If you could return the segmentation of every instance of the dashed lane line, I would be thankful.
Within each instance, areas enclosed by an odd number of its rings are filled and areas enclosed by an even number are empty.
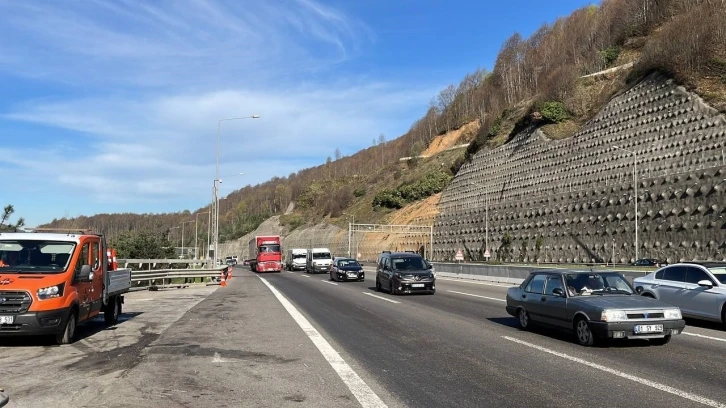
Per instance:
[[[394,300],[388,299],[384,297],[372,294],[373,293],[363,292],[362,293],[368,296],[371,296],[385,301],[397,304],[401,303],[399,302]]]
[[[712,407],[722,408],[726,408],[726,404],[695,394],[685,391],[660,383],[630,374],[602,365],[548,349],[544,347],[511,337],[507,336],[502,336],[504,339],[532,348],[593,368],[602,371],[609,373],[652,388]]]
[[[463,295],[480,298],[491,300],[499,301],[503,302],[507,300],[503,299],[502,299],[484,296],[455,291],[447,290],[449,292],[458,294]]]

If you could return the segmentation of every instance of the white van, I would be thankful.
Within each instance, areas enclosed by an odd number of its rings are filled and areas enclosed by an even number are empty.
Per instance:
[[[332,264],[332,254],[329,248],[312,248],[307,251],[306,273],[329,273],[330,268]]]
[[[307,256],[308,250],[304,248],[295,248],[291,249],[288,249],[285,261],[287,271],[302,270],[306,270]]]

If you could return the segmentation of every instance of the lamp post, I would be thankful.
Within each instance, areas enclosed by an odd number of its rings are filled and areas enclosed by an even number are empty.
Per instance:
[[[485,245],[486,251],[485,249],[485,254],[489,254],[488,237],[488,186],[481,185],[477,183],[471,182],[470,184],[474,186],[483,187],[485,191]]]
[[[198,259],[198,248],[199,250],[198,243],[198,216],[201,214],[208,214],[211,212],[209,211],[202,211],[204,212],[200,212],[196,213],[195,218],[195,256],[195,260]]]
[[[219,232],[218,230],[219,226],[219,209],[218,186],[218,182],[221,182],[219,174],[220,139],[221,127],[221,123],[224,121],[228,121],[246,119],[255,119],[260,118],[260,115],[250,115],[252,116],[228,118],[218,120],[216,154],[216,165],[213,196],[214,210],[214,258],[217,259],[218,250]]]
[[[633,155],[634,159],[634,168],[633,173],[635,188],[634,186],[635,202],[635,261],[639,260],[638,253],[638,203],[639,199],[638,194],[638,188],[637,165],[637,152],[633,151],[622,148],[618,146],[612,146],[616,149],[620,149]]]
[[[349,222],[348,229],[348,256],[350,259],[351,255],[351,250],[352,244],[351,246],[352,232],[352,227],[355,223],[355,215],[353,214],[343,213],[344,215],[353,217],[352,218],[352,222]]]
[[[194,220],[190,220],[186,221],[183,221],[182,224],[182,238],[181,253],[183,258],[184,256],[184,248],[185,250],[184,238],[185,234],[184,233],[184,227],[186,223],[195,222]]]

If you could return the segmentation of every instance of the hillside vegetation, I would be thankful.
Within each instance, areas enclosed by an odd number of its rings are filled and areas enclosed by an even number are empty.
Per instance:
[[[529,39],[515,33],[503,43],[492,71],[478,69],[464,77],[458,85],[450,85],[433,98],[427,111],[403,136],[389,141],[382,134],[367,148],[349,157],[340,157],[338,150],[324,164],[234,192],[221,205],[220,235],[223,240],[235,239],[254,230],[264,219],[281,214],[280,222],[290,230],[324,221],[345,225],[344,215],[354,215],[356,222],[373,222],[391,218],[394,211],[433,196],[442,190],[464,162],[482,149],[494,148],[506,142],[518,131],[529,125],[539,126],[550,138],[566,138],[597,113],[609,99],[635,81],[654,71],[665,72],[723,112],[726,108],[726,0],[606,0],[601,5],[585,7],[540,28]],[[187,211],[170,214],[102,214],[91,217],[54,220],[49,226],[74,226],[93,227],[111,234],[144,227],[165,232],[209,208],[201,208],[194,213]],[[200,238],[205,240],[206,218],[199,216]],[[469,143],[466,149],[445,150],[436,146],[452,147],[458,143]],[[185,246],[194,241],[193,234],[187,234]],[[469,124],[474,131],[458,131]],[[428,200],[429,205],[436,205],[436,200]],[[403,157],[414,157],[406,161],[399,161]]]

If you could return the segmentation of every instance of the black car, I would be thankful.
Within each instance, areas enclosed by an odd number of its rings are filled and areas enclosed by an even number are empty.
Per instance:
[[[390,294],[425,292],[423,293],[435,294],[435,276],[431,270],[431,265],[426,262],[420,255],[403,252],[393,252],[391,253],[383,253],[379,258],[376,275],[376,288],[379,292],[385,288]]]
[[[330,273],[330,280],[335,281],[346,281],[351,280],[364,281],[365,277],[362,265],[355,259],[342,257],[335,257],[331,266]]]

